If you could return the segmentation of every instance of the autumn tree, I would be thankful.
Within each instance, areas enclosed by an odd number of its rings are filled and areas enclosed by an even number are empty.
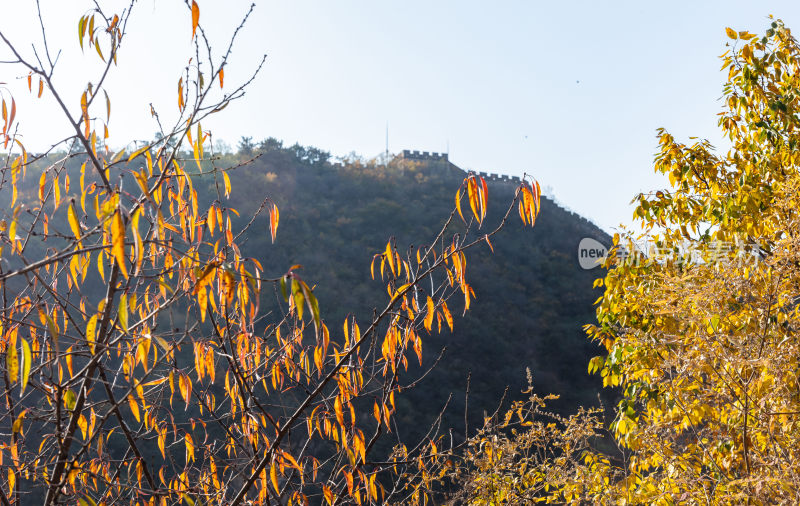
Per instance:
[[[522,183],[506,213],[489,226],[486,181],[468,173],[440,230],[425,246],[407,249],[391,240],[372,259],[373,276],[386,284],[387,301],[371,315],[353,315],[329,328],[309,281],[302,279],[300,266],[266,266],[242,255],[239,246],[255,223],[266,223],[274,242],[280,213],[268,196],[242,229],[232,228],[238,213],[228,202],[234,170],[210,156],[211,134],[200,123],[242,96],[263,62],[256,62],[253,76],[225,76],[238,28],[220,57],[215,57],[201,22],[201,8],[196,1],[186,2],[185,26],[195,48],[177,80],[166,86],[177,91],[174,109],[147,110],[159,132],[152,141],[113,149],[109,146],[114,90],[107,89],[107,76],[125,63],[124,43],[135,2],[115,13],[96,3],[73,20],[79,40],[58,45],[80,49],[85,59],[98,59],[103,65],[76,97],[59,88],[53,75],[65,71],[49,51],[55,46],[42,22],[44,42],[28,57],[26,41],[12,41],[0,32],[6,69],[17,74],[26,89],[2,88],[3,143],[0,296],[3,408],[0,412],[0,501],[4,504],[309,504],[372,504],[420,499],[421,490],[401,477],[424,471],[425,462],[438,454],[435,436],[417,445],[399,445],[391,456],[374,456],[377,441],[394,430],[395,399],[410,380],[400,378],[411,360],[421,361],[424,335],[455,324],[449,305],[455,295],[466,312],[475,295],[466,277],[467,251],[488,246],[516,207],[524,223],[533,225],[539,210],[539,183]],[[65,139],[39,155],[28,153],[19,135],[15,94],[52,97],[71,128]],[[275,292],[282,311],[266,314],[260,303]],[[325,163],[327,153],[313,153],[312,163]],[[211,199],[201,199],[200,186],[213,189]]]
[[[687,146],[660,130],[660,151],[654,168],[669,178],[670,188],[640,197],[636,215],[648,231],[648,254],[614,268],[605,280],[606,293],[598,311],[599,325],[591,329],[593,336],[604,342],[610,354],[604,359],[595,361],[606,385],[620,385],[625,394],[613,427],[620,443],[632,452],[630,471],[636,478],[628,493],[637,503],[679,499],[732,504],[749,500],[759,503],[796,503],[800,498],[797,459],[800,446],[798,380],[800,349],[796,340],[800,270],[798,266],[798,156],[800,96],[800,49],[788,28],[775,20],[764,36],[727,29],[730,49],[721,57],[728,77],[719,125],[731,148],[720,154],[705,140]],[[633,249],[630,236],[619,240]]]
[[[588,370],[599,372],[605,386],[620,388],[622,395],[611,429],[622,451],[622,458],[610,459],[597,450],[595,438],[603,434],[597,414],[585,412],[555,420],[542,407],[544,400],[534,396],[510,410],[504,420],[487,419],[486,427],[469,441],[466,452],[441,460],[428,471],[439,480],[456,480],[463,489],[452,497],[453,504],[515,504],[521,501],[621,504],[797,504],[800,500],[800,347],[796,336],[800,323],[800,196],[800,48],[788,28],[776,19],[762,36],[726,29],[730,47],[721,58],[728,73],[719,125],[730,148],[719,153],[707,140],[684,145],[664,130],[659,131],[660,150],[654,168],[669,179],[667,188],[639,196],[634,216],[644,233],[615,235],[614,247],[606,262],[609,272],[595,284],[606,288],[597,310],[598,324],[586,326],[591,337],[603,344],[609,354],[592,359]]]

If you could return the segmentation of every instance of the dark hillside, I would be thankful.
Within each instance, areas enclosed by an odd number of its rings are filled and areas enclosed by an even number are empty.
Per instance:
[[[469,404],[471,428],[480,423],[483,412],[493,412],[507,385],[513,399],[525,385],[525,368],[531,367],[537,392],[561,394],[561,400],[553,406],[559,411],[572,411],[577,405],[597,405],[598,379],[587,375],[587,360],[600,352],[583,334],[581,326],[594,320],[593,302],[601,293],[591,287],[600,270],[583,271],[577,263],[577,246],[582,237],[592,237],[608,244],[608,237],[592,224],[545,199],[534,230],[524,229],[513,214],[506,228],[493,242],[495,253],[482,246],[469,256],[467,272],[478,299],[464,318],[456,318],[454,333],[433,334],[425,339],[424,366],[432,365],[442,349],[447,348],[437,367],[422,383],[399,398],[401,429],[419,435],[435,417],[452,393],[444,425],[463,433],[465,388],[471,372]],[[433,238],[452,209],[453,197],[466,173],[445,161],[405,162],[398,158],[386,166],[359,162],[342,165],[307,162],[288,149],[273,149],[234,173],[231,204],[245,217],[249,216],[267,195],[275,199],[282,213],[277,242],[272,246],[265,219],[258,221],[249,233],[245,251],[261,260],[269,275],[279,275],[291,264],[303,264],[302,277],[313,284],[329,328],[339,330],[346,314],[353,313],[359,321],[367,321],[374,308],[386,302],[384,283],[370,280],[369,261],[394,236],[399,249]],[[487,220],[494,223],[504,214],[517,186],[513,182],[489,181],[490,204]]]
[[[484,245],[473,249],[467,257],[467,277],[477,296],[470,311],[462,318],[462,300],[451,300],[456,329],[424,337],[424,368],[430,367],[445,348],[437,367],[420,383],[397,398],[399,431],[404,440],[422,436],[452,394],[444,420],[444,428],[452,427],[456,435],[463,435],[465,392],[470,374],[469,423],[472,430],[482,422],[483,412],[494,412],[507,386],[510,398],[515,400],[526,383],[525,368],[531,368],[537,392],[562,395],[551,407],[562,413],[572,412],[579,405],[597,405],[600,379],[587,375],[588,358],[601,353],[583,334],[581,326],[594,321],[593,303],[600,295],[600,289],[592,290],[592,283],[602,272],[581,270],[577,260],[577,245],[583,237],[592,237],[608,244],[609,238],[594,225],[544,198],[535,228],[523,228],[514,208],[505,229],[493,240],[494,254]],[[399,250],[433,239],[452,210],[454,196],[466,173],[445,160],[410,160],[399,157],[385,165],[356,160],[347,164],[328,164],[325,152],[298,146],[283,148],[277,143],[262,143],[263,153],[227,155],[213,163],[221,168],[256,159],[230,172],[233,189],[230,199],[221,198],[221,205],[234,207],[241,215],[233,229],[244,227],[267,195],[277,203],[281,216],[276,243],[272,244],[265,214],[256,218],[241,242],[244,254],[259,259],[267,277],[279,277],[293,264],[302,264],[300,275],[314,288],[325,320],[333,335],[339,336],[344,318],[350,313],[364,325],[376,309],[387,301],[384,283],[370,278],[370,260],[394,237]],[[506,211],[518,183],[490,179],[487,223],[497,223]],[[202,207],[218,198],[217,185],[210,175],[194,177]],[[275,320],[277,294],[268,288],[261,301],[265,325]],[[29,172],[20,197],[35,202],[38,176]],[[42,255],[45,246],[55,248],[59,245],[31,243],[31,259]],[[419,365],[412,360],[407,381],[419,377]],[[67,165],[73,181],[79,180],[79,164]],[[69,230],[66,223],[52,222],[54,230]],[[103,289],[99,282],[89,290]]]

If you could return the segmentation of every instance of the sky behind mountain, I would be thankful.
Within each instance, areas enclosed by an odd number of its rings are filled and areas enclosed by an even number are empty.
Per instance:
[[[630,198],[665,183],[651,171],[658,127],[665,127],[681,141],[697,135],[720,145],[716,124],[724,78],[718,57],[727,49],[724,27],[761,33],[769,26],[769,13],[800,30],[800,3],[787,1],[646,2],[431,1],[375,2],[347,0],[333,2],[259,1],[234,48],[233,59],[226,69],[226,89],[242,81],[264,53],[268,55],[265,67],[243,99],[203,126],[234,147],[241,135],[277,138],[319,147],[341,157],[352,151],[371,157],[384,151],[387,123],[391,153],[407,149],[445,152],[462,168],[517,175],[532,174],[564,204],[608,230],[631,220]],[[190,56],[190,16],[182,2],[146,0],[137,4],[120,57],[120,71],[109,80],[112,109],[110,145],[118,147],[128,140],[150,138],[156,128],[148,112],[152,102],[164,119],[177,112],[177,81]],[[54,79],[72,90],[72,110],[78,111],[80,91],[92,77],[81,69],[98,69],[91,52],[82,56],[76,35],[79,16],[92,7],[90,2],[41,1],[52,54],[62,49]],[[17,100],[21,131],[29,148],[37,151],[63,138],[68,129],[55,117],[53,100],[33,101],[27,95],[23,70],[3,65],[0,76]],[[199,0],[201,19],[217,54],[249,8],[250,2]],[[3,5],[0,31],[30,56],[30,38],[41,39],[33,1]],[[1,47],[0,60],[9,60],[8,49]],[[120,11],[128,3],[110,2]]]

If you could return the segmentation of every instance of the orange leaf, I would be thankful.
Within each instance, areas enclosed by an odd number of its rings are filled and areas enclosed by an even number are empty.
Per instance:
[[[207,214],[207,222],[209,230],[213,235],[214,231],[216,227],[216,210],[215,206],[211,206]]]
[[[230,179],[227,173],[228,172],[224,172],[222,173],[224,182],[226,197],[230,197],[229,196],[231,192],[231,184]]]
[[[179,376],[179,389],[182,396],[186,404],[186,409],[188,409],[191,394],[192,390],[192,386],[190,378],[186,374],[182,373]]]
[[[89,138],[90,132],[90,120],[88,110],[87,94],[88,93],[84,92],[81,97],[81,105],[82,117],[84,124],[84,135]],[[41,91],[41,85],[40,88]]]
[[[44,189],[46,182],[46,172],[42,172],[39,182],[39,197],[40,201],[44,202]]]
[[[435,307],[432,299],[429,295],[427,298],[427,312],[424,321],[424,326],[426,330],[431,331],[432,324],[435,312]]]
[[[112,33],[119,21],[119,16],[115,14],[110,25],[109,26],[106,30],[107,33]]]
[[[334,406],[337,420],[340,426],[344,427],[344,418],[341,400],[340,396],[337,396],[334,403]]]
[[[461,208],[461,198],[462,196],[461,189],[460,187],[456,194],[455,199],[456,207],[460,217],[466,224],[466,221],[463,216],[463,214]]]
[[[274,243],[278,226],[279,220],[279,212],[277,206],[273,205],[270,211],[270,229],[272,238],[272,242]]]
[[[16,107],[14,98],[12,96],[11,103],[11,107],[9,119],[8,124],[10,130],[10,127],[13,123],[15,117],[16,111]]]
[[[333,492],[332,491],[327,485],[323,485],[323,492],[326,502],[330,505],[332,505],[335,497]]]
[[[445,301],[443,299],[442,304],[442,313],[444,314],[445,318],[446,321],[451,331],[453,330],[453,318],[449,310]]]
[[[299,465],[297,461],[292,455],[287,452],[282,452],[282,456],[289,461],[290,465],[293,467],[301,473],[303,472],[303,468]]]
[[[280,491],[278,482],[277,471],[275,464],[274,462],[271,466],[270,472],[270,476],[272,484],[277,494],[278,493],[279,495]]]
[[[141,420],[140,413],[138,405],[136,401],[132,395],[128,395],[128,402],[133,414],[137,421],[138,422],[142,421]]]
[[[179,111],[183,111],[185,105],[183,97],[183,89],[182,78],[179,79],[178,87],[178,91],[179,95],[178,100]],[[190,141],[191,143],[191,138]]]
[[[186,447],[187,463],[191,460],[191,462],[195,460],[193,439],[189,433],[187,433],[184,438],[185,446]]]
[[[393,274],[393,275],[397,275],[395,273],[395,267],[394,256],[393,252],[391,248],[391,241],[387,242],[387,243],[385,251],[386,259]]]
[[[486,213],[488,205],[488,188],[485,180],[482,176],[479,179],[481,183],[480,188],[481,203],[482,219],[485,218]]]
[[[213,276],[214,275],[219,264],[216,262],[212,262],[205,267],[201,274],[198,278],[197,282],[193,291],[193,295],[197,295],[199,291],[212,281]]]
[[[200,13],[199,7],[196,1],[193,0],[191,8],[192,14],[192,39],[194,39],[196,30],[199,23],[199,19]]]

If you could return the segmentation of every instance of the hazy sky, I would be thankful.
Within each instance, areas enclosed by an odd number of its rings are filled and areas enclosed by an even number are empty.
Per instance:
[[[772,13],[800,31],[800,2],[664,2],[414,1],[259,1],[234,50],[234,60],[226,71],[226,88],[243,79],[264,52],[268,55],[266,66],[245,97],[205,126],[234,147],[242,134],[259,139],[269,136],[319,147],[339,156],[352,152],[371,157],[383,151],[388,122],[390,152],[411,149],[450,152],[451,160],[462,168],[517,175],[532,174],[563,203],[608,230],[631,219],[631,197],[664,184],[652,171],[656,128],[664,126],[681,140],[695,135],[718,141],[716,122],[723,82],[719,57],[726,49],[725,26],[763,34]],[[190,55],[190,17],[184,4],[176,0],[146,0],[137,4],[120,57],[120,68],[109,83],[112,108],[110,145],[119,146],[131,139],[149,139],[155,130],[147,105],[152,102],[164,117],[176,113],[177,80]],[[55,81],[73,90],[71,108],[78,111],[80,91],[92,77],[83,73],[97,58],[88,52],[82,57],[76,36],[78,19],[92,3],[41,0],[52,53],[62,49]],[[66,135],[50,100],[33,101],[28,97],[23,72],[6,65],[0,67],[0,81],[16,96],[21,130],[30,149],[40,149]],[[1,1],[0,31],[29,55],[31,41],[40,42],[33,1]],[[249,6],[249,2],[199,0],[201,19],[219,51]],[[0,47],[0,60],[9,57],[6,49]]]

